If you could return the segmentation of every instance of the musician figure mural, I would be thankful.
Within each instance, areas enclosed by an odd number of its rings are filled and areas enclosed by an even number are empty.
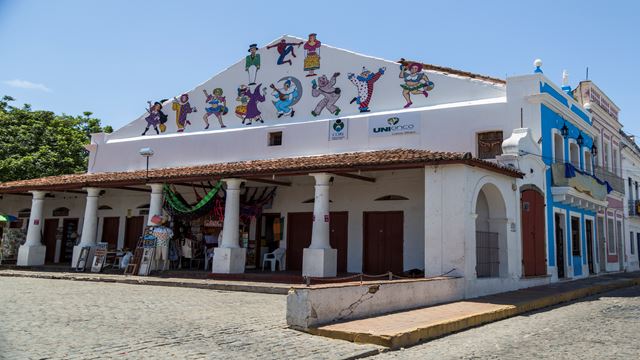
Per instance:
[[[288,116],[293,117],[295,113],[293,106],[298,102],[302,95],[302,87],[298,79],[291,77],[284,77],[277,82],[283,85],[279,88],[273,84],[269,85],[273,90],[272,95],[278,100],[272,101],[278,113],[277,117],[280,118],[284,116]]]
[[[404,108],[410,107],[413,103],[411,99],[411,94],[420,95],[424,95],[424,97],[428,97],[428,91],[431,91],[434,87],[434,83],[430,81],[426,74],[422,70],[424,65],[417,63],[406,63],[402,62],[400,66],[400,71],[399,78],[403,79],[405,83],[400,85],[403,89],[402,94],[406,101]]]
[[[187,115],[193,112],[197,112],[196,108],[191,106],[189,102],[189,95],[186,93],[181,95],[179,99],[174,97],[172,104],[172,108],[176,113],[176,120],[177,132],[183,132],[187,125],[191,125],[191,122],[187,119]]]
[[[257,73],[260,68],[261,61],[260,54],[256,53],[258,49],[257,44],[251,44],[248,49],[249,55],[246,56],[245,61],[245,70],[248,74],[249,81],[249,85],[255,85],[257,76]]]
[[[282,65],[287,63],[291,66],[293,61],[290,59],[285,59],[290,53],[293,58],[297,57],[296,56],[294,50],[294,46],[300,47],[304,42],[291,43],[287,43],[285,39],[281,39],[277,44],[267,46],[267,49],[276,48],[279,54],[277,61],[277,65]]]

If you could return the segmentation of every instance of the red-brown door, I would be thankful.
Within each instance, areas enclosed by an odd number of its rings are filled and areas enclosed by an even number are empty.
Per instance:
[[[126,218],[125,229],[125,240],[124,247],[132,251],[136,248],[139,239],[142,235],[144,228],[144,216],[134,216]]]
[[[545,227],[544,216],[545,212],[544,205],[544,198],[538,191],[530,189],[522,192],[521,199],[521,203],[523,258],[524,276],[537,276],[546,275],[547,269],[545,251]]]
[[[348,212],[330,212],[330,244],[332,248],[337,249],[337,272],[342,273],[347,272],[348,232]]]
[[[364,212],[363,231],[364,236],[363,253],[363,271],[368,274],[381,274],[390,271],[397,274],[403,273],[403,211],[391,211],[389,212]]]
[[[101,241],[108,243],[108,249],[116,249],[117,245],[119,229],[119,225],[120,217],[104,217],[103,220],[103,226],[102,237]]]
[[[300,213],[289,213],[287,221],[287,247],[286,256],[287,270],[291,270],[298,271],[302,270],[303,250],[309,247],[312,235],[313,213],[309,212],[304,212]],[[347,266],[348,232],[348,212],[330,212],[330,241],[331,247],[337,249],[337,272],[346,272]]]
[[[45,219],[44,228],[43,241],[46,247],[45,262],[54,262],[55,260],[56,245],[57,241],[56,237],[59,219],[56,218],[52,219]]]

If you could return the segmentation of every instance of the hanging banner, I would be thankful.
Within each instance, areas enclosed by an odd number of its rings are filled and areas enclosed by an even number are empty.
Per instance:
[[[397,135],[416,134],[420,133],[420,112],[409,112],[411,113],[406,113],[391,115],[373,116],[369,118],[369,137],[375,137]]]
[[[342,140],[347,139],[348,135],[348,119],[334,119],[329,122],[329,141],[338,140]]]

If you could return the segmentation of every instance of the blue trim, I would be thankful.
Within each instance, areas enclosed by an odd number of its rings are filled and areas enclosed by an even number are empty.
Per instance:
[[[574,104],[572,104],[571,107],[572,112],[573,112],[581,118],[587,123],[590,125],[592,125],[592,123],[588,115],[578,107]]]
[[[563,95],[557,91],[550,85],[547,83],[542,83],[541,81],[540,86],[540,92],[543,93],[547,93],[567,107],[569,107],[569,104],[567,98]]]

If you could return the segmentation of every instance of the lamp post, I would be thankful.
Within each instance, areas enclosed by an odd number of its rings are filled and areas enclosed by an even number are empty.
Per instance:
[[[145,147],[140,149],[139,152],[140,155],[146,158],[146,180],[148,180],[149,162],[149,158],[154,155],[154,153],[153,149],[149,147]]]

